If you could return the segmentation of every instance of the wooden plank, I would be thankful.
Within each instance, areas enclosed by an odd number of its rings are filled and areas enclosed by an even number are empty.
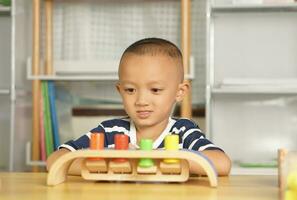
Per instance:
[[[39,134],[40,130],[39,125],[39,121],[40,105],[39,107],[40,101],[40,81],[38,80],[33,80],[32,83],[32,138],[32,160],[37,162],[40,158],[40,143]],[[32,47],[33,45],[32,52],[32,74],[35,75],[39,75],[39,71],[40,59],[39,60],[40,51],[39,46],[40,48],[40,0],[33,0],[33,36],[32,43],[33,41]],[[31,171],[38,171],[38,167],[34,166]]]
[[[46,75],[52,75],[53,73],[53,1],[51,0],[45,0],[45,21],[46,21],[45,25],[46,31],[45,30],[46,35],[46,39],[45,50],[46,54],[45,63],[45,71]]]
[[[191,49],[191,1],[189,0],[181,0],[181,12],[182,14],[181,19],[182,19],[181,23],[182,29],[181,34],[182,46],[183,60],[184,70],[184,74],[189,74]],[[189,84],[189,91],[187,95],[185,97],[181,104],[181,115],[182,117],[191,118],[192,116],[192,99],[191,90],[192,92],[191,85],[191,81],[189,80],[185,80],[185,83]]]

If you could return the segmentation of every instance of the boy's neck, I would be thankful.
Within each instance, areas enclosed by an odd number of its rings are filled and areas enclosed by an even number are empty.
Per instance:
[[[169,120],[167,119],[163,121],[152,127],[138,127],[135,123],[136,132],[137,144],[139,145],[141,139],[150,139],[154,141],[160,136],[167,126],[169,122]]]

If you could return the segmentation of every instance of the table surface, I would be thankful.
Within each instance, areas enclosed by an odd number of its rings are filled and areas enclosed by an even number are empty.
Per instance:
[[[81,199],[85,200],[90,199],[101,199],[105,200],[114,199],[120,200],[133,199],[149,200],[166,199],[183,199],[187,200],[191,199],[216,200],[244,200],[249,199],[258,200],[271,200],[278,199],[279,193],[276,176],[232,176],[219,178],[219,186],[216,188],[209,187],[208,179],[205,177],[192,178],[188,181],[184,183],[146,183],[124,182],[101,182],[87,181],[78,176],[69,176],[66,182],[55,186],[46,186],[46,173],[0,173],[0,200],[13,199],[23,200],[30,199],[30,200],[37,199]]]

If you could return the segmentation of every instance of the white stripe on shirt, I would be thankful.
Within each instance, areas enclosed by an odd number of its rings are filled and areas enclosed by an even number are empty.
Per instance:
[[[197,128],[193,129],[191,129],[185,132],[182,138],[182,140],[183,142],[186,138],[187,137],[192,133],[195,131],[197,131],[201,133],[201,130]],[[203,137],[202,135],[199,139],[202,137]]]
[[[115,132],[113,131],[119,132],[123,132],[124,134],[129,136],[129,130],[125,129],[127,128],[116,126],[110,128],[109,127],[105,127],[105,132]]]
[[[192,149],[194,145],[195,145],[197,141],[204,138],[202,135],[200,138],[196,139],[190,144],[189,149]]]
[[[182,132],[186,130],[186,128],[187,127],[183,126],[182,127],[178,129],[175,127],[173,128],[172,132],[176,134],[180,134],[178,133]]]
[[[77,150],[75,149],[71,146],[66,144],[63,144],[59,146],[58,149],[65,148],[73,152]]]
[[[206,144],[208,145],[201,146],[198,150],[198,151],[202,151],[209,147],[217,147],[213,144]]]

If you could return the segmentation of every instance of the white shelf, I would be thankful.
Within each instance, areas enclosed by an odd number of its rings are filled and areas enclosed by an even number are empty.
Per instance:
[[[294,121],[292,120],[296,115],[295,105],[297,101],[297,80],[295,52],[297,48],[295,41],[297,30],[295,28],[297,12],[297,3],[251,4],[224,4],[219,0],[208,0],[209,8],[207,12],[207,58],[206,123],[206,132],[209,132],[213,142],[224,149],[234,161],[244,158],[248,160],[254,159],[260,161],[274,158],[278,147],[291,148],[295,147]],[[277,175],[277,168],[247,167],[241,167],[234,164],[230,174],[252,175],[250,174]],[[245,145],[239,148],[238,141],[244,141]],[[231,142],[229,138],[234,138]]]
[[[281,4],[241,4],[221,5],[213,5],[211,6],[212,12],[249,12],[268,11],[297,11],[297,3],[287,3],[283,4],[279,3]]]

